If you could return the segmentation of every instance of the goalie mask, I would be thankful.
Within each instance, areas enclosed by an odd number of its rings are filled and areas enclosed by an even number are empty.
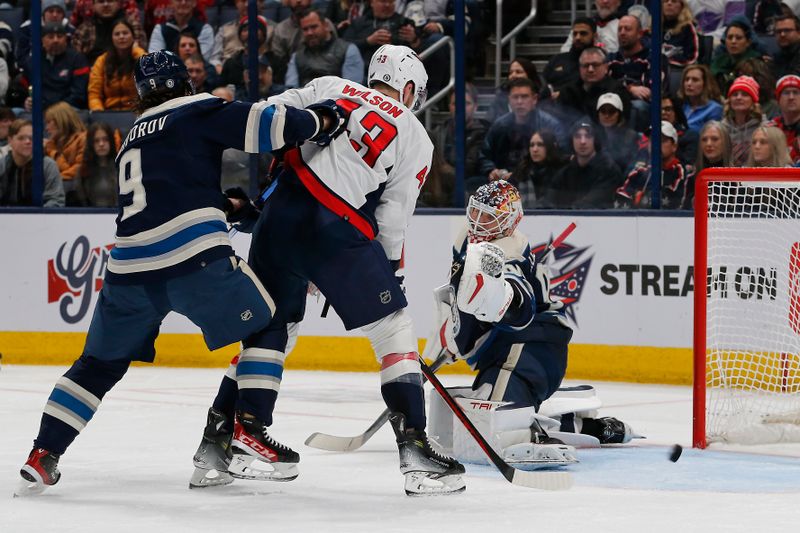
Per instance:
[[[520,195],[516,188],[506,180],[497,180],[481,186],[470,198],[467,210],[469,241],[473,243],[488,241],[511,235],[521,220],[523,215]]]
[[[373,55],[369,63],[367,84],[371,88],[375,82],[382,82],[396,90],[400,93],[400,100],[402,104],[404,89],[408,82],[412,82],[414,86],[413,100],[409,107],[411,111],[418,111],[424,104],[427,97],[427,89],[428,75],[422,62],[413,50],[405,46],[383,45]]]

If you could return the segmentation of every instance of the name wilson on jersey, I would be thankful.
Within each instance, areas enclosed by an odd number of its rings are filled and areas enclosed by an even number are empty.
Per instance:
[[[379,94],[369,90],[360,90],[349,85],[345,85],[342,91],[344,95],[353,97],[360,98],[367,103],[377,107],[381,110],[396,118],[400,117],[404,111],[381,94]]]

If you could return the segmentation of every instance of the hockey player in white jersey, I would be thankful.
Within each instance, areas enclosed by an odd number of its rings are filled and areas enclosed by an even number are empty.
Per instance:
[[[392,414],[406,492],[410,495],[461,492],[464,488],[462,464],[434,452],[427,439],[423,388],[416,343],[404,292],[394,273],[401,257],[406,230],[418,195],[431,167],[432,145],[423,126],[412,113],[425,102],[427,74],[417,55],[407,47],[386,45],[377,50],[369,65],[367,87],[338,77],[320,77],[300,89],[290,90],[269,99],[268,103],[303,107],[318,100],[333,100],[349,114],[345,133],[323,148],[309,142],[283,153],[283,165],[265,203],[253,233],[249,262],[276,302],[276,314],[266,331],[241,353],[237,362],[225,376],[215,403],[216,417],[210,418],[195,460],[195,481],[199,487],[232,481],[209,468],[207,457],[219,457],[230,439],[232,455],[227,471],[235,477],[286,481],[297,476],[297,453],[275,442],[268,434],[290,337],[287,325],[302,321],[309,281],[319,288],[348,329],[360,328],[370,341],[381,366],[381,393]],[[236,399],[236,383],[248,380],[252,370],[270,374],[269,402],[243,406]]]
[[[436,291],[441,316],[435,338],[453,357],[463,359],[478,373],[471,388],[462,388],[456,392],[471,400],[462,404],[484,434],[504,451],[506,460],[550,465],[576,462],[574,448],[567,444],[586,445],[591,441],[596,445],[627,442],[634,436],[629,426],[612,417],[597,418],[595,412],[600,403],[589,386],[559,389],[567,367],[567,353],[572,331],[560,313],[561,303],[550,299],[547,269],[533,254],[527,237],[517,227],[523,215],[519,193],[514,186],[502,179],[480,187],[470,199],[467,210],[467,227],[457,238],[453,247],[450,283]],[[431,432],[446,451],[452,449],[460,461],[483,460],[483,453],[469,454],[469,437],[460,439],[447,408],[432,401]]]

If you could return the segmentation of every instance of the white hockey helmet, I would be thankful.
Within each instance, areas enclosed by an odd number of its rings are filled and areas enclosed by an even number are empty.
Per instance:
[[[404,87],[410,80],[414,85],[414,98],[410,107],[411,111],[416,111],[424,105],[427,95],[427,87],[428,75],[422,62],[414,51],[409,47],[386,44],[380,47],[373,55],[369,64],[367,84],[370,88],[376,82],[382,82],[396,90],[400,93],[400,99],[402,104]]]

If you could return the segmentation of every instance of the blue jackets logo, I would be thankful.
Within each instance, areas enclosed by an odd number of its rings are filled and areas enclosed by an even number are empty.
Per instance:
[[[88,237],[81,235],[71,243],[65,242],[60,246],[55,258],[48,260],[48,303],[58,303],[61,318],[67,323],[72,324],[79,322],[86,316],[93,298],[93,294],[101,290],[106,266],[113,244],[91,248]]]
[[[547,261],[552,276],[550,280],[550,295],[554,302],[561,302],[563,306],[562,311],[569,320],[576,325],[578,324],[576,315],[577,307],[584,289],[593,257],[589,252],[589,247],[578,248],[565,241],[551,253]],[[532,247],[531,252],[537,255],[541,254],[550,242],[546,242]]]

